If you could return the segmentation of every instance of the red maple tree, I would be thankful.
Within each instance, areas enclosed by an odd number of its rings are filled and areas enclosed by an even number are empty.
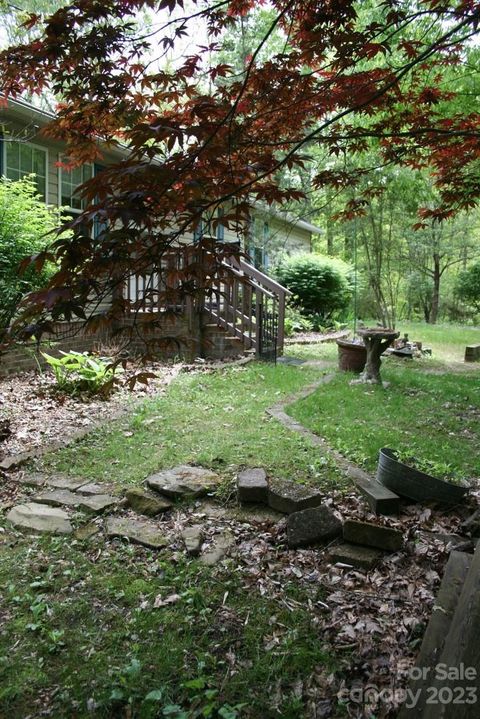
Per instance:
[[[385,0],[368,13],[354,0],[271,0],[275,13],[270,29],[247,60],[244,74],[234,77],[216,53],[223,34],[235,31],[236,23],[259,3],[255,0],[193,0],[187,13],[182,0],[77,0],[43,21],[33,15],[27,23],[38,28],[36,40],[0,53],[0,89],[5,98],[50,91],[61,97],[57,119],[46,129],[49,135],[66,143],[70,164],[81,164],[101,159],[101,144],[125,145],[130,155],[86,183],[81,190],[88,206],[75,223],[79,227],[99,220],[104,228],[96,240],[78,232],[72,240],[59,240],[35,262],[53,259],[59,267],[46,289],[31,295],[22,316],[37,333],[47,326],[48,318],[84,317],[92,327],[111,322],[132,308],[119,290],[128,274],[150,271],[206,211],[227,207],[221,222],[237,230],[245,226],[252,200],[280,203],[302,197],[298,189],[281,186],[277,180],[279,168],[304,164],[306,147],[317,141],[331,154],[363,152],[371,138],[378,138],[386,161],[430,168],[443,203],[423,215],[439,220],[476,203],[479,195],[479,113],[461,113],[451,91],[441,90],[441,74],[461,68],[466,47],[478,30],[480,3],[472,0]],[[208,262],[196,253],[181,273],[180,291],[188,294],[218,271],[224,248],[209,246]],[[181,43],[201,19],[207,28],[208,42],[173,68],[152,59]],[[270,34],[279,29],[285,34],[285,48],[261,63],[258,57]],[[313,180],[317,187],[355,181],[323,166]],[[156,24],[142,34],[133,20],[145,8],[157,11]],[[101,298],[113,291],[113,301],[108,312],[95,312]],[[359,196],[346,209],[347,216],[362,207]]]

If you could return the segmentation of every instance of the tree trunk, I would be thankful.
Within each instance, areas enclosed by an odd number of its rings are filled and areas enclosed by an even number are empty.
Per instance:
[[[433,276],[433,289],[431,307],[430,318],[426,321],[430,324],[436,324],[438,317],[440,294],[440,282],[441,278],[440,259],[439,254],[434,254],[433,259],[434,259]]]

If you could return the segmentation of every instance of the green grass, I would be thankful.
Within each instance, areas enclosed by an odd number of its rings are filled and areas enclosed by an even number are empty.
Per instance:
[[[7,530],[0,548],[0,584],[6,589],[0,636],[0,717],[38,716],[46,706],[55,718],[136,719],[205,717],[235,719],[275,718],[298,719],[303,716],[303,703],[293,694],[293,683],[307,680],[319,665],[334,671],[336,658],[319,641],[316,616],[311,604],[320,590],[310,583],[283,576],[278,592],[261,593],[247,571],[238,571],[238,559],[222,568],[208,569],[195,560],[187,561],[181,551],[173,559],[171,550],[155,552],[98,537],[89,542],[16,536]],[[119,486],[140,482],[151,472],[183,462],[194,462],[216,469],[225,480],[219,498],[225,500],[232,493],[235,475],[241,465],[264,466],[271,474],[328,488],[349,486],[344,476],[306,440],[266,416],[265,409],[320,377],[319,369],[251,364],[244,368],[232,368],[213,374],[187,374],[179,376],[163,397],[148,400],[128,418],[44,459],[40,468],[60,470],[98,480],[115,480]],[[153,600],[158,595],[180,594],[178,603],[154,609]],[[256,567],[268,574],[271,568],[259,557]],[[278,709],[273,706],[272,694],[280,690]],[[229,677],[228,666],[234,657],[236,671]],[[298,602],[292,612],[284,602]],[[274,634],[278,639],[271,648],[267,647]]]
[[[106,548],[102,544],[87,551],[78,543],[69,544],[62,539],[21,539],[6,551],[2,550],[0,581],[4,588],[2,604],[2,630],[0,637],[0,717],[37,717],[46,705],[55,719],[93,717],[101,719],[170,717],[184,719],[195,716],[267,718],[279,715],[272,707],[269,693],[278,681],[283,693],[279,709],[281,717],[296,719],[303,709],[289,688],[297,678],[306,677],[320,664],[334,671],[336,663],[319,644],[314,616],[306,605],[313,590],[299,591],[294,582],[287,581],[279,599],[266,596],[243,585],[237,572],[226,566],[217,576],[196,562],[172,562],[170,558],[117,542]],[[152,608],[156,595],[167,596],[174,591],[180,595],[180,601],[167,607]],[[300,598],[306,606],[291,613],[283,603],[291,597]],[[272,650],[264,646],[276,630],[280,640]],[[229,661],[234,661],[237,671],[227,680]],[[199,710],[211,706],[211,714],[201,714]]]
[[[115,423],[112,429],[101,431],[45,459],[43,466],[98,480],[114,479],[121,485],[141,482],[149,474],[181,463],[196,463],[214,469],[224,475],[227,485],[240,466],[262,466],[273,475],[328,487],[345,485],[345,480],[308,441],[284,428],[265,414],[266,408],[297,391],[321,376],[317,369],[256,363],[243,368],[234,368],[211,374],[183,374],[173,383],[164,397],[146,401],[129,420]]]
[[[432,348],[433,354],[433,358],[447,362],[463,362],[465,349],[466,344],[480,344],[480,328],[471,327],[460,325],[445,324],[429,325],[419,322],[402,322],[397,323],[397,328],[402,334],[406,332],[411,340],[416,341],[422,341],[424,346],[428,346]]]
[[[321,669],[341,675],[345,656],[321,639],[317,601],[324,595],[315,584],[281,572],[286,555],[270,553],[247,567],[239,557],[213,570],[168,549],[156,552],[98,536],[87,542],[16,535],[6,528],[0,535],[0,582],[2,589],[0,644],[0,717],[39,717],[44,709],[57,719],[127,719],[188,719],[198,716],[251,719],[300,719],[305,716],[303,703],[295,697],[293,687]],[[324,491],[350,486],[343,475],[305,439],[266,416],[265,409],[321,377],[319,368],[254,364],[213,373],[180,375],[162,397],[148,399],[127,418],[43,459],[38,468],[57,469],[92,479],[115,481],[119,487],[142,482],[148,474],[179,463],[192,462],[216,469],[224,479],[220,498],[225,501],[233,491],[235,473],[243,466],[264,466],[270,474],[320,486]],[[309,398],[296,404],[290,412],[345,454],[374,470],[379,446],[392,446],[434,463],[435,468],[453,476],[479,476],[480,444],[478,437],[480,398],[478,372],[437,374],[442,362],[426,360],[412,365],[387,361],[383,377],[391,382],[389,389],[348,384],[352,376],[340,374]],[[289,347],[287,354],[331,361],[335,367],[336,345]],[[440,356],[459,355],[467,334],[451,332],[445,344],[442,328],[435,328]],[[153,608],[154,597],[178,594],[181,598],[173,605]],[[281,577],[279,584],[252,582],[252,565],[270,579]],[[335,707],[335,717],[344,716],[342,707]],[[427,333],[411,333],[429,342]],[[227,672],[231,662],[236,672]]]
[[[480,407],[480,386],[478,373],[435,374],[421,371],[425,364],[409,365],[386,360],[381,376],[392,384],[386,389],[375,385],[349,384],[352,376],[348,374],[338,374],[333,381],[322,387],[313,395],[291,406],[288,412],[302,423],[323,437],[341,453],[372,471],[377,467],[378,451],[381,447],[389,447],[416,458],[423,467],[443,476],[456,479],[480,476],[480,444],[479,429]]]

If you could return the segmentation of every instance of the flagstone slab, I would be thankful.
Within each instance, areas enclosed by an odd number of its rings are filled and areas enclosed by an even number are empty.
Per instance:
[[[220,477],[210,470],[200,467],[186,465],[182,465],[174,468],[151,475],[146,480],[147,485],[152,489],[174,499],[187,498],[194,498],[204,496],[215,489],[221,481]]]
[[[168,545],[169,541],[156,525],[151,522],[128,518],[116,517],[112,517],[107,520],[106,525],[106,532],[109,537],[119,537],[128,539],[131,542],[140,544],[153,549],[161,549]]]
[[[66,489],[57,489],[43,492],[37,495],[33,498],[35,502],[56,507],[71,507],[88,512],[99,513],[116,506],[119,502],[118,498],[108,495],[93,495],[89,496],[78,494]]]
[[[47,475],[40,473],[34,473],[30,474],[27,474],[16,477],[15,479],[15,483],[29,487],[35,487],[40,488],[44,487],[47,479]]]
[[[47,477],[46,484],[51,487],[68,490],[74,491],[78,489],[87,483],[87,480],[84,478],[73,478],[62,474],[58,474]]]
[[[73,530],[68,514],[61,509],[56,508],[32,502],[13,507],[7,515],[7,519],[15,528],[31,531],[59,534],[71,534]]]
[[[80,494],[87,495],[106,495],[115,490],[113,485],[109,484],[89,482],[90,483],[83,484],[75,490]]]
[[[172,501],[166,498],[154,493],[138,487],[132,487],[127,490],[125,495],[128,505],[136,512],[150,516],[155,516],[172,508]]]
[[[329,508],[324,505],[310,508],[290,514],[287,521],[287,541],[290,548],[302,547],[321,542],[327,541],[341,535],[342,531],[342,523]]]
[[[215,539],[213,544],[200,558],[200,562],[205,565],[211,567],[217,564],[225,558],[227,554],[234,545],[235,543],[235,538],[229,531],[224,532]]]

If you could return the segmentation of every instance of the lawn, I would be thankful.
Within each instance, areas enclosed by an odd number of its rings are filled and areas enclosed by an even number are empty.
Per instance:
[[[0,523],[0,582],[3,589],[0,638],[0,717],[52,717],[60,719],[194,719],[198,717],[217,719],[300,719],[315,716],[313,706],[329,705],[332,717],[347,717],[346,706],[334,698],[342,682],[376,682],[378,656],[404,660],[418,644],[418,628],[430,610],[436,580],[429,563],[437,550],[432,545],[428,555],[400,554],[390,568],[387,561],[376,570],[376,584],[404,599],[385,608],[385,598],[370,583],[369,575],[350,573],[344,588],[342,570],[332,568],[319,548],[286,552],[284,530],[238,514],[234,498],[234,479],[240,467],[264,466],[269,474],[321,487],[345,516],[363,517],[364,505],[352,491],[351,482],[309,441],[269,418],[264,410],[335,370],[336,345],[303,347],[304,357],[331,361],[331,368],[253,363],[216,372],[182,373],[161,396],[146,399],[132,414],[39,461],[35,469],[61,471],[95,480],[114,480],[119,488],[141,483],[149,473],[181,463],[197,463],[216,470],[223,480],[217,499],[223,512],[217,517],[200,514],[210,537],[225,529],[235,534],[236,555],[213,569],[187,557],[177,536],[193,509],[181,506],[160,522],[172,539],[167,549],[157,552],[99,535],[87,540],[25,536]],[[480,415],[478,370],[440,374],[441,359],[414,364],[386,361],[383,376],[391,383],[387,389],[349,384],[350,375],[338,374],[309,398],[296,402],[289,411],[353,459],[373,471],[379,446],[390,445],[434,463],[436,468],[455,477],[479,475],[478,419]],[[355,593],[355,638],[342,632],[352,621],[351,590]],[[421,520],[428,529],[444,520],[435,513]],[[416,604],[409,593],[411,582],[422,589]],[[409,607],[411,634],[404,629],[405,607]],[[410,513],[405,525],[411,532],[417,519]],[[289,347],[288,355],[298,355],[297,348]],[[373,634],[364,627],[377,626]],[[458,353],[461,340],[453,342]]]
[[[298,717],[303,704],[292,687],[320,666],[330,673],[337,661],[317,639],[318,617],[311,604],[318,594],[318,588],[307,583],[301,587],[283,559],[278,563],[276,549],[267,545],[253,568],[235,572],[231,563],[215,571],[187,558],[180,551],[172,562],[172,551],[155,552],[116,540],[93,539],[88,542],[21,536],[6,530],[0,548],[0,583],[6,588],[0,637],[0,717],[37,717],[46,706],[52,717],[168,717],[182,719],[198,716],[223,717]],[[139,483],[152,471],[191,461],[215,469],[224,479],[219,498],[223,502],[232,494],[234,478],[240,466],[263,466],[273,475],[332,489],[351,486],[344,476],[305,439],[290,432],[265,414],[266,408],[322,376],[319,369],[253,364],[218,372],[180,375],[163,397],[146,400],[128,420],[121,420],[64,450],[46,457],[38,468],[48,471],[59,470],[97,480],[115,480],[119,487]],[[286,571],[266,592],[258,591],[249,578],[252,571],[273,574]],[[235,522],[237,540],[265,530]],[[153,609],[155,597],[179,595],[178,603]],[[218,522],[229,527],[230,518]],[[233,662],[235,669],[225,681]],[[271,700],[274,689],[279,699]]]
[[[334,380],[311,396],[291,406],[288,411],[292,416],[323,437],[337,450],[371,472],[375,471],[380,447],[388,447],[398,450],[402,456],[414,458],[422,469],[446,478],[456,480],[480,477],[480,443],[479,438],[480,396],[479,371],[475,365],[465,364],[463,358],[466,344],[479,343],[480,332],[478,328],[449,325],[427,325],[419,323],[402,323],[397,327],[402,333],[407,332],[412,340],[422,340],[424,345],[432,347],[432,357],[425,357],[412,361],[386,357],[383,363],[382,376],[390,385],[385,389],[379,386],[351,385],[352,375],[339,373]],[[310,359],[333,357],[333,346],[307,346],[306,351]]]
[[[197,463],[215,470],[224,476],[226,489],[240,466],[262,466],[273,475],[306,483],[313,482],[329,488],[345,485],[345,480],[307,440],[288,431],[266,415],[265,409],[321,377],[319,369],[256,363],[248,366],[228,369],[218,373],[182,374],[170,387],[166,396],[147,401],[128,419],[96,433],[68,449],[49,456],[43,466],[98,480],[114,478],[120,485],[138,483],[153,472],[180,464]]]
[[[292,405],[287,412],[326,439],[335,449],[370,471],[375,472],[380,447],[388,447],[397,450],[405,457],[414,457],[422,468],[446,478],[460,479],[480,476],[480,444],[479,429],[480,407],[480,386],[478,372],[441,374],[423,371],[422,365],[403,364],[405,360],[385,360],[382,377],[390,383],[386,389],[380,386],[350,384],[351,374],[337,374],[334,380],[306,399]]]

